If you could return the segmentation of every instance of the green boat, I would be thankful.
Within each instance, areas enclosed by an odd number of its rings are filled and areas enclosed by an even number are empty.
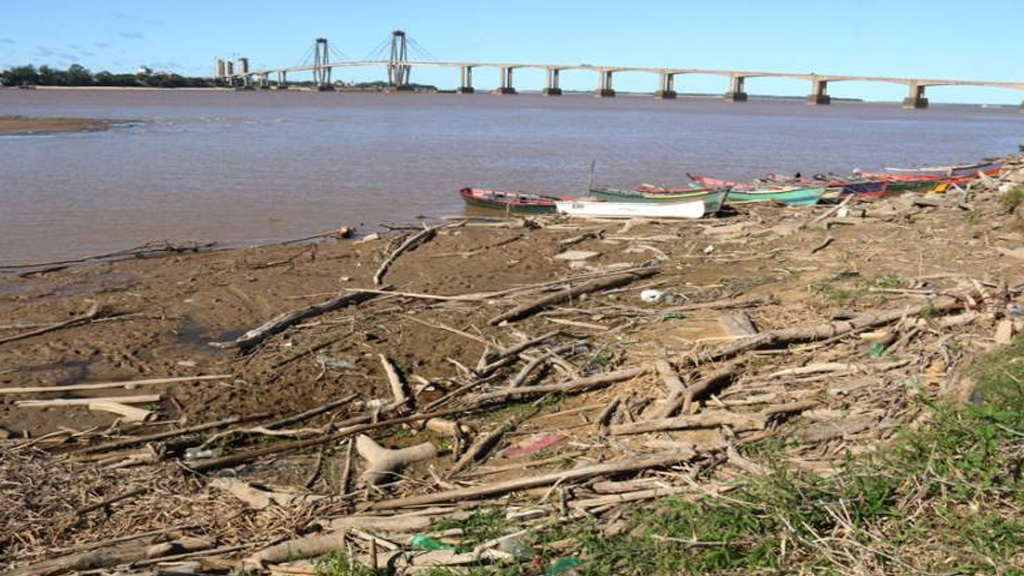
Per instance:
[[[803,206],[817,204],[826,191],[828,187],[800,187],[783,189],[773,188],[742,190],[731,189],[728,198],[729,203],[739,203],[769,201],[778,201],[789,206]]]
[[[652,192],[641,190],[632,190],[608,188],[599,188],[589,190],[590,197],[599,200],[611,202],[642,203],[678,203],[701,199],[705,206],[705,214],[713,214],[718,212],[728,196],[731,200],[731,192],[726,188],[697,188],[693,190],[679,190]]]
[[[777,201],[787,205],[800,206],[816,204],[827,191],[828,186],[776,185],[758,186],[733,182],[702,176],[689,175],[691,179],[690,187],[730,186],[728,198],[729,203],[741,203],[767,201]]]

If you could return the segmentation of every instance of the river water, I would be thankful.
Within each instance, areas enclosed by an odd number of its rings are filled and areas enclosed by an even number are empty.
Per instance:
[[[641,182],[677,184],[687,171],[745,179],[766,171],[847,172],[858,167],[955,163],[1014,152],[1024,139],[1024,116],[1012,109],[938,105],[923,111],[902,110],[895,104],[836,103],[815,107],[794,101],[758,100],[733,105],[710,99],[652,100],[649,96],[602,99],[579,95],[548,98],[537,95],[369,94],[299,92],[30,90],[0,90],[0,115],[87,117],[137,121],[105,132],[0,137],[0,264],[72,257],[121,249],[156,240],[204,240],[240,245],[290,238],[350,225],[407,220],[463,212],[456,190],[466,185],[571,194],[585,189],[591,160],[596,160],[595,183],[624,186]]]

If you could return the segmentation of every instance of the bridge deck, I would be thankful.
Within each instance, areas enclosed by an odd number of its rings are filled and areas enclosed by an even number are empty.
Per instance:
[[[1006,88],[1024,90],[1024,82],[1006,82],[975,80],[934,79],[899,77],[836,75],[825,74],[735,70],[622,66],[601,66],[586,64],[552,64],[508,62],[404,61],[394,64],[413,67],[490,68],[578,70],[586,70],[598,72],[639,72],[656,74],[737,76],[748,78],[768,77],[827,82],[852,81],[878,82],[925,86],[976,86]],[[240,78],[282,73],[305,72],[312,72],[316,66],[296,66],[291,67],[255,70],[244,73],[236,73],[228,77]],[[392,63],[384,59],[373,61],[352,61],[332,62],[326,65],[331,68],[386,66]]]

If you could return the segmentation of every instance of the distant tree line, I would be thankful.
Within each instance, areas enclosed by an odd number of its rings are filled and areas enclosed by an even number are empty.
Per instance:
[[[155,73],[151,74],[139,73],[122,73],[116,74],[106,71],[94,73],[79,64],[73,64],[66,70],[60,70],[44,65],[37,68],[33,65],[17,66],[0,71],[0,84],[7,86],[94,86],[176,88],[183,87],[210,87],[215,85],[212,80],[205,78],[187,77],[171,73]]]

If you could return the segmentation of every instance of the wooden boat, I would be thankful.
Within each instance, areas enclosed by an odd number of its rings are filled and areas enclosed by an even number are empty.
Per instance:
[[[883,167],[884,171],[891,174],[924,175],[942,177],[976,177],[980,174],[992,176],[998,175],[1001,169],[1002,161],[995,161],[987,160],[981,162],[943,166],[909,168]]]
[[[725,201],[727,196],[730,192],[728,188],[720,187],[704,187],[677,189],[658,188],[647,185],[642,185],[641,189],[628,190],[622,189],[605,188],[593,189],[589,191],[591,197],[599,200],[611,202],[640,203],[675,203],[696,200],[702,201],[705,206],[704,210],[706,214],[717,213]]]
[[[526,213],[552,213],[556,211],[555,202],[567,198],[515,192],[509,192],[468,187],[460,190],[460,194],[467,205],[476,207],[500,210],[507,212]]]
[[[892,192],[925,191],[938,185],[943,179],[942,177],[926,174],[879,173],[871,172],[854,172],[855,177],[869,181],[885,183],[887,192]]]
[[[889,182],[881,179],[870,179],[864,178],[844,179],[831,174],[825,174],[817,175],[809,180],[783,177],[776,174],[768,174],[760,178],[762,181],[805,186],[824,186],[826,192],[844,195],[855,195],[865,197],[883,197],[889,190]]]
[[[678,218],[695,219],[700,218],[706,213],[704,201],[699,198],[685,201],[667,203],[655,202],[613,202],[590,200],[581,200],[559,201],[555,203],[558,212],[572,216],[588,218]]]
[[[727,198],[727,203],[742,203],[772,201],[778,201],[788,205],[800,206],[817,204],[826,191],[826,186],[788,185],[758,185],[739,183],[721,180],[703,176],[689,175],[695,186],[728,186],[729,190]]]

